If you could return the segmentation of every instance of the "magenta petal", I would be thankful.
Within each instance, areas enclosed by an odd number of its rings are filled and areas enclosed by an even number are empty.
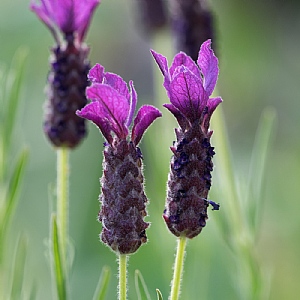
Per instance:
[[[223,101],[221,97],[217,97],[215,98],[210,98],[207,103],[208,109],[208,115],[210,115],[211,116],[214,111],[219,104]]]
[[[203,123],[203,131],[209,132],[209,125],[211,117],[214,111],[219,104],[223,101],[221,97],[217,97],[215,98],[211,98],[209,99],[207,104],[208,110],[207,114],[204,116]],[[212,135],[212,133],[214,132],[210,131],[210,135]]]
[[[185,116],[172,104],[171,103],[163,104],[163,106],[169,110],[174,116],[177,120],[178,123],[183,130],[187,129],[189,126],[189,122]]]
[[[129,81],[130,89],[130,105],[128,117],[126,122],[126,126],[129,127],[132,122],[133,116],[136,108],[137,100],[137,94],[133,84],[133,81]]]
[[[71,33],[77,30],[76,25],[76,10],[75,6],[77,5],[78,0],[77,1],[69,0],[46,0],[52,3],[51,4],[53,9],[53,18],[55,18],[57,26],[61,29],[62,32],[67,33]]]
[[[99,117],[108,119],[111,124],[113,130],[119,138],[126,138],[128,131],[127,127],[125,125],[129,110],[129,104],[127,99],[117,91],[110,86],[105,84],[99,84],[97,83],[87,88],[86,93],[87,98],[100,103],[103,108],[101,113],[105,114]]]
[[[103,135],[106,140],[111,144],[113,139],[111,133],[112,129],[110,124],[108,120],[104,118],[103,109],[100,102],[95,101],[87,105],[83,108],[81,110],[77,110],[76,113],[78,116],[89,120],[91,121],[99,128]]]
[[[162,55],[158,53],[153,50],[150,50],[152,55],[154,58],[162,73],[164,77],[164,86],[168,91],[168,87],[170,83],[171,78],[170,77],[168,65],[167,58]]]
[[[55,28],[55,21],[53,18],[53,9],[52,11],[51,1],[50,3],[46,0],[45,0],[39,5],[35,4],[34,1],[31,1],[30,8],[33,12],[35,12],[38,17],[50,30],[55,38],[58,38],[56,37]]]
[[[102,65],[98,64],[95,65],[95,66],[91,68],[88,74],[88,79],[93,83],[102,83],[104,76],[104,67]]]
[[[113,73],[110,73],[108,72],[104,74],[105,81],[103,82],[105,83],[112,87],[112,88],[116,90],[128,100],[128,104],[129,104],[130,98],[130,96],[127,84],[120,76]]]
[[[94,11],[98,5],[101,1],[102,0],[84,0],[86,1],[81,0],[77,0],[78,6],[77,4],[75,12],[76,20],[76,27],[78,31],[79,38],[80,42],[84,37],[88,28]]]
[[[197,62],[200,68],[204,78],[204,88],[207,92],[208,96],[211,95],[215,87],[218,77],[219,70],[218,65],[218,60],[213,51],[211,48],[211,40],[208,40],[202,44],[200,49],[198,58]]]
[[[187,69],[180,73],[171,81],[169,90],[170,94],[170,100],[173,105],[184,115],[192,122],[201,117],[203,109],[204,109],[207,103],[208,97],[202,85],[202,80]]]
[[[78,36],[79,42],[81,42],[86,32],[92,16],[93,12],[99,3],[99,0],[41,0],[41,5],[39,6],[32,2],[31,7],[32,10],[35,11],[39,18],[49,27],[52,32],[55,32],[55,27],[57,27],[65,34],[77,32]]]
[[[53,9],[55,7],[54,14],[56,18],[56,22],[60,29],[65,33],[73,32],[77,31],[79,36],[80,42],[84,36],[88,26],[94,10],[99,3],[99,0],[51,0]]]
[[[134,144],[137,145],[140,141],[143,135],[146,130],[155,119],[162,116],[161,112],[156,108],[150,105],[143,105],[139,110],[134,120],[134,125],[132,129],[132,134],[131,138]]]
[[[192,59],[192,58],[187,55],[183,52],[181,52],[176,55],[175,55],[174,59],[170,68],[170,75],[172,79],[176,68],[183,65],[184,66],[197,76],[200,78],[200,72],[199,68]]]

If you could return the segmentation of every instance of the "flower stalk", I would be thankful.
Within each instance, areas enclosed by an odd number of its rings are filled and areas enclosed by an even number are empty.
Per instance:
[[[121,254],[119,256],[119,300],[126,300],[127,298],[127,255]]]
[[[175,129],[176,140],[170,148],[173,154],[171,159],[167,187],[167,196],[163,218],[170,232],[179,238],[170,299],[174,300],[179,298],[180,290],[180,282],[183,269],[184,253],[187,238],[191,239],[199,235],[206,224],[208,218],[207,209],[210,204],[214,210],[219,210],[219,204],[207,199],[211,184],[213,165],[212,159],[215,153],[210,141],[213,132],[210,128],[210,118],[217,107],[222,101],[221,97],[210,98],[215,87],[219,75],[218,60],[211,48],[211,40],[207,40],[201,45],[196,65],[194,60],[183,52],[176,54],[169,68],[167,58],[152,50],[152,55],[164,77],[164,86],[171,103],[163,104],[177,120],[179,127]]]
[[[66,267],[67,253],[67,247],[69,239],[68,235],[69,217],[69,149],[66,147],[61,147],[57,149],[57,216],[58,234],[61,247],[61,254],[63,266]]]
[[[187,242],[187,238],[185,236],[181,236],[178,238],[177,245],[177,251],[175,261],[173,277],[171,289],[170,300],[175,300],[179,299],[181,283],[181,281],[183,270],[184,264],[185,250]]]

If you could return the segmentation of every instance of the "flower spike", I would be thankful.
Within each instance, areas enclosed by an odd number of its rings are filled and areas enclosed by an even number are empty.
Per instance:
[[[168,181],[168,187],[166,203],[163,217],[169,229],[174,235],[192,238],[198,235],[206,224],[208,204],[212,205],[214,210],[219,210],[219,205],[207,198],[211,185],[211,173],[213,169],[212,158],[215,152],[209,141],[212,133],[209,129],[209,124],[212,113],[222,101],[221,97],[210,98],[217,81],[218,73],[218,61],[211,48],[211,41],[207,40],[200,48],[197,64],[183,52],[178,53],[174,58],[173,62],[169,68],[165,57],[151,50],[152,54],[164,77],[164,85],[171,103],[163,105],[174,115],[180,127],[175,130],[177,140],[171,148],[173,153]]]
[[[147,215],[146,208],[147,197],[144,193],[142,167],[142,152],[137,146],[146,130],[155,119],[161,116],[160,111],[153,106],[145,105],[140,108],[135,118],[133,117],[137,102],[137,94],[131,81],[129,82],[130,92],[125,81],[118,75],[104,71],[104,67],[98,64],[90,70],[88,77],[92,83],[85,93],[91,102],[76,112],[78,116],[90,120],[99,128],[107,142],[105,143],[103,167],[103,175],[100,181],[102,185],[102,192],[100,196],[101,208],[98,220],[102,222],[103,228],[101,234],[101,240],[114,251],[120,254],[127,254],[134,253],[141,245],[147,241],[146,230],[149,224],[142,219]],[[132,119],[133,125],[131,132],[131,138],[128,139]]]
[[[56,44],[53,48],[50,60],[51,70],[48,77],[47,94],[47,98],[45,106],[44,127],[44,132],[52,144],[56,147],[64,147],[73,148],[77,146],[86,134],[85,120],[76,116],[75,111],[82,108],[87,102],[85,95],[85,90],[88,85],[87,74],[90,67],[87,58],[90,49],[83,42],[85,36],[94,11],[101,0],[40,0],[40,3],[32,1],[30,7],[32,11],[36,13],[37,17],[46,25],[51,32],[55,40]]]

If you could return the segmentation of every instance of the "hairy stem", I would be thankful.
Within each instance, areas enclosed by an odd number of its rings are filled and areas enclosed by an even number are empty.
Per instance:
[[[124,255],[120,254],[119,257],[119,300],[126,300],[127,286],[127,255]]]
[[[181,279],[183,270],[185,251],[186,244],[188,239],[184,236],[180,236],[178,240],[176,257],[175,260],[174,270],[172,283],[171,290],[170,300],[175,300],[179,299],[180,289]]]
[[[69,149],[65,147],[57,148],[57,216],[58,234],[60,242],[61,248],[61,253],[62,263],[65,268],[66,266],[67,247],[68,241],[68,221],[69,215],[68,211],[69,207],[69,162]]]

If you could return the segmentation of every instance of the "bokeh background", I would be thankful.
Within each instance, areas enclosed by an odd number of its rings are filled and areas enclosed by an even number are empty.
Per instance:
[[[299,280],[300,276],[300,216],[300,141],[299,137],[300,121],[300,37],[300,1],[258,0],[210,0],[216,19],[217,36],[216,43],[220,60],[219,92],[225,100],[222,104],[237,177],[247,175],[253,141],[260,116],[263,109],[270,106],[275,108],[277,115],[275,134],[267,164],[264,192],[263,219],[257,247],[260,259],[272,273],[270,299],[296,299],[300,292]],[[30,148],[30,160],[28,164],[18,207],[10,230],[9,249],[13,249],[16,239],[20,232],[26,233],[29,242],[26,266],[26,284],[37,286],[37,299],[53,299],[49,264],[45,255],[47,248],[45,244],[49,235],[49,217],[52,204],[48,196],[49,186],[55,185],[56,167],[56,155],[44,136],[42,130],[44,91],[48,69],[49,48],[53,45],[52,37],[46,28],[28,8],[28,0],[0,0],[0,64],[8,68],[16,50],[20,47],[27,47],[29,51],[18,124],[14,142],[16,153],[24,144]],[[88,137],[71,155],[70,204],[70,235],[75,248],[75,259],[70,281],[73,299],[91,299],[103,265],[109,265],[112,273],[107,299],[116,299],[117,267],[115,254],[99,242],[100,225],[97,221],[99,186],[102,159],[103,139],[96,128],[90,124]],[[155,92],[156,85],[153,75],[155,68],[149,50],[153,48],[171,58],[171,40],[166,32],[157,37],[148,36],[143,31],[136,15],[136,0],[103,0],[95,13],[87,39],[91,49],[90,59],[93,64],[98,62],[104,65],[107,71],[118,73],[127,81],[132,79],[139,94],[139,104],[150,103],[159,106],[168,100],[165,93]],[[148,232],[149,242],[131,257],[128,271],[129,285],[129,299],[136,299],[134,284],[134,269],[140,269],[147,283],[153,298],[158,287],[166,298],[169,291],[176,240],[167,230],[161,216],[164,206],[165,190],[170,152],[166,145],[171,145],[174,135],[170,128],[175,126],[167,111],[162,109],[165,117],[159,120],[149,129],[141,146],[145,159],[146,190],[150,199],[148,219],[152,224]],[[232,277],[236,270],[235,258],[225,245],[213,221],[222,210],[215,212],[203,233],[188,244],[182,293],[182,299],[204,299],[238,299]],[[226,206],[221,198],[213,200]],[[219,187],[213,186],[212,194]],[[162,139],[166,144],[159,144]]]

